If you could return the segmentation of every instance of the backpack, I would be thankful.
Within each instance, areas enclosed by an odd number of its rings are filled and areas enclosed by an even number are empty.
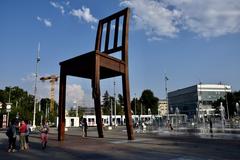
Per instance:
[[[13,128],[9,127],[6,132],[6,135],[9,137],[13,137],[13,134],[12,129]]]

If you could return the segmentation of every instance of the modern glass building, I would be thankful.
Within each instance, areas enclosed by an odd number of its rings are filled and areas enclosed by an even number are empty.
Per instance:
[[[221,97],[225,99],[225,96],[227,92],[231,92],[231,87],[230,85],[216,84],[200,84],[188,87],[174,91],[168,93],[168,99],[169,109],[170,113],[175,113],[177,106],[180,111],[180,113],[188,115],[188,118],[193,118],[196,114],[199,107],[200,111],[202,109],[211,109],[212,107],[212,103]]]

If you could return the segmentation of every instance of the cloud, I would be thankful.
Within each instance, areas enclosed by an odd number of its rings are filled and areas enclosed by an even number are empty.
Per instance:
[[[66,107],[72,107],[74,104],[75,101],[79,106],[80,103],[81,105],[84,98],[85,94],[85,93],[81,86],[82,85],[76,84],[67,84],[66,87]],[[50,98],[50,94],[51,86],[49,81],[41,82],[41,80],[38,84],[38,97],[43,98]],[[59,81],[55,83],[55,100],[58,104],[59,99]]]
[[[52,25],[51,21],[50,21],[46,19],[43,20],[44,24],[48,27],[51,27]]]
[[[72,106],[75,101],[78,104],[80,104],[80,101],[81,103],[84,97],[84,91],[81,86],[82,85],[76,84],[67,84],[66,91],[66,102],[67,106]]]
[[[68,1],[64,3],[66,4],[64,5],[69,6],[70,5],[70,1]]]
[[[167,9],[165,4],[164,3],[152,0],[128,0],[130,1],[125,1],[121,2],[121,5],[127,6],[133,8],[133,18],[137,29],[143,29],[145,30],[145,34],[150,37],[154,36],[165,37],[175,37],[179,30],[177,27],[177,25],[181,16],[181,12],[175,9],[171,10]]]
[[[66,107],[72,107],[75,100],[78,105],[82,105],[84,104],[88,106],[90,105],[91,96],[88,96],[86,97],[85,93],[80,84],[71,83],[66,85]],[[49,81],[40,81],[39,78],[41,77],[38,77],[37,86],[37,97],[39,100],[43,98],[50,98],[50,94],[51,86]],[[27,89],[29,92],[29,93],[33,94],[35,82],[35,73],[31,73],[21,78],[22,83],[22,87]],[[55,94],[54,98],[57,103],[58,103],[59,99],[59,79],[55,84],[54,88],[55,90]],[[87,104],[83,103],[84,101],[85,103],[87,99]],[[50,74],[47,74],[43,76],[46,76]]]
[[[37,19],[40,23],[41,22],[47,27],[52,27],[52,22],[48,19],[42,18],[38,16],[37,15]]]
[[[40,21],[42,21],[42,17],[41,19],[38,15],[37,18],[37,20]]]
[[[27,75],[26,76],[21,78],[21,81],[26,82],[31,82],[32,81],[33,82],[35,77],[35,73],[31,73]]]
[[[70,11],[70,15],[75,16],[80,20],[83,20],[87,22],[88,23],[96,23],[98,22],[97,18],[96,18],[90,13],[90,9],[83,6],[82,5],[82,9],[73,9]]]
[[[235,0],[202,0],[200,1],[192,0],[130,0],[124,0],[119,4],[122,6],[127,6],[133,9],[133,19],[137,29],[144,29],[147,36],[151,38],[154,37],[176,37],[179,32],[186,30],[195,33],[201,37],[208,38],[216,37],[225,35],[233,33],[240,33],[240,3]]]
[[[64,7],[61,5],[59,3],[50,1],[50,4],[55,8],[59,9],[63,15],[65,12]],[[70,4],[70,3],[69,1],[64,4],[68,5]]]
[[[96,27],[93,25],[91,25],[91,29],[94,30],[96,30]]]

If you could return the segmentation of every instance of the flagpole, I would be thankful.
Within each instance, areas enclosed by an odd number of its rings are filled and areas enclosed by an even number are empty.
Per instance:
[[[39,54],[40,52],[40,43],[39,41],[38,47],[36,61],[36,66],[35,75],[35,79],[34,94],[34,104],[33,119],[33,128],[36,128],[36,111],[37,99],[36,94],[37,96],[37,86],[38,72],[38,64],[40,60]]]

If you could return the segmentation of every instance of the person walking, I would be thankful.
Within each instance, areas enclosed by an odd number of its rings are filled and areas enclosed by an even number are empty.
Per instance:
[[[41,133],[41,139],[42,149],[44,150],[46,148],[48,140],[48,136],[49,130],[48,123],[46,122],[44,122],[42,127],[40,131]]]
[[[212,121],[210,117],[209,121],[210,129],[210,134],[212,138],[213,136],[213,130]]]
[[[25,138],[27,130],[27,126],[23,120],[22,120],[19,128],[20,138],[20,150],[22,150],[27,149],[26,144],[26,136]]]
[[[26,124],[27,128],[25,137],[26,143],[26,149],[29,149],[29,135],[31,131],[29,122],[27,119]]]
[[[86,118],[83,118],[82,125],[82,137],[87,137],[87,131],[88,127]]]
[[[8,148],[8,152],[15,152],[16,150],[16,125],[15,120],[12,120],[10,125],[6,133],[8,137],[8,141],[9,143]]]

